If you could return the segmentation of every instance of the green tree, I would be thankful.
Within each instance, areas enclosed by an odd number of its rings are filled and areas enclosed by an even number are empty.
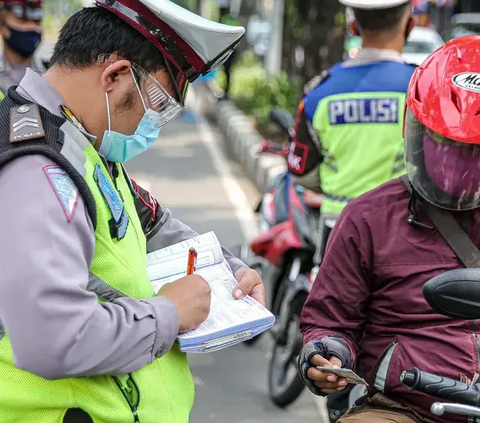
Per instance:
[[[282,68],[291,76],[297,76],[306,81],[312,78],[342,59],[345,27],[345,18],[344,9],[337,0],[285,0],[284,33],[284,38]]]

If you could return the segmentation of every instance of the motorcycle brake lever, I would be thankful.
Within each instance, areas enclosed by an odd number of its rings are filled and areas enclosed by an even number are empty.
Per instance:
[[[466,405],[459,404],[443,403],[436,402],[432,405],[431,410],[432,414],[439,416],[442,416],[445,412],[450,413],[469,416],[480,417],[480,408]]]

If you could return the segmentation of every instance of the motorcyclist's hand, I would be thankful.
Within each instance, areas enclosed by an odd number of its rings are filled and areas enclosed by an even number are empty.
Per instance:
[[[346,378],[338,378],[335,374],[319,370],[314,367],[310,367],[307,372],[307,377],[314,382],[315,385],[322,390],[325,394],[329,394],[341,391],[348,385]],[[310,364],[313,366],[324,366],[342,368],[342,361],[336,356],[330,356],[329,360],[325,359],[321,355],[317,354],[310,359]]]
[[[211,295],[211,289],[207,282],[201,276],[195,275],[191,275],[165,285],[160,289],[157,295],[166,297],[175,305],[179,318],[179,332],[181,333],[196,329],[206,320],[210,311]]]
[[[264,306],[266,305],[265,294],[265,288],[262,280],[260,276],[256,271],[251,269],[247,267],[242,267],[235,272],[235,277],[238,283],[232,294],[235,299],[240,299],[248,295],[255,299],[257,301]]]

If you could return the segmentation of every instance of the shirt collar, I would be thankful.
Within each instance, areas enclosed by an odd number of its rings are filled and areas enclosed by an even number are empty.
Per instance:
[[[405,63],[405,59],[401,54],[394,50],[387,49],[367,48],[361,48],[358,52],[355,58],[348,60],[341,65],[344,67],[355,66],[359,65],[368,64],[373,62],[386,61]]]
[[[17,88],[17,92],[23,97],[38,104],[56,116],[63,117],[60,110],[60,106],[65,105],[65,103],[63,99],[53,86],[50,85],[42,76],[28,67],[24,77]]]

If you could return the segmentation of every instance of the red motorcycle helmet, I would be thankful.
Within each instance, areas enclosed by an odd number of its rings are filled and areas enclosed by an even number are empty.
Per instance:
[[[425,199],[436,206],[451,210],[468,210],[480,207],[480,58],[478,54],[480,50],[480,36],[468,36],[452,40],[436,51],[414,72],[408,89],[404,127],[406,164],[409,178],[416,191]]]

